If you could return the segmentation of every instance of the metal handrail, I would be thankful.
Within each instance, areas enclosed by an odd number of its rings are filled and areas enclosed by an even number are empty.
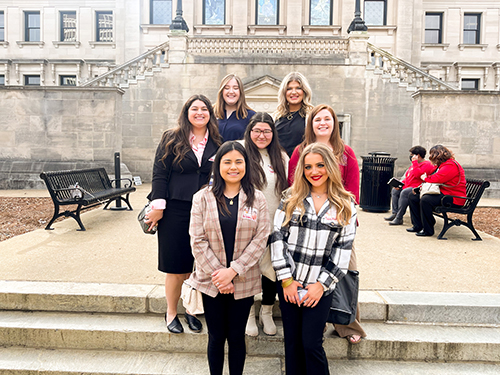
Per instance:
[[[377,47],[370,43],[367,43],[368,49],[370,51],[376,52],[394,62],[405,67],[406,68],[422,76],[439,85],[443,86],[452,90],[459,90],[458,88],[429,74],[426,72],[396,57],[388,52]]]
[[[140,61],[151,55],[152,55],[168,46],[169,42],[167,41],[157,46],[134,58],[103,74],[88,81],[81,85],[82,87],[86,87],[90,86],[94,83],[101,81],[107,77],[113,75],[119,71]]]

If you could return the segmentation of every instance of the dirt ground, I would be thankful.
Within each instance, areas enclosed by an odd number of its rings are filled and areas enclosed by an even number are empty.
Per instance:
[[[45,227],[53,214],[53,204],[50,198],[38,198],[26,197],[20,198],[0,197],[0,241],[6,240],[12,237]],[[494,236],[500,239],[500,208],[476,208],[473,218],[474,225],[476,229]],[[66,218],[59,218],[58,220],[63,220]],[[463,216],[461,220],[466,220]]]

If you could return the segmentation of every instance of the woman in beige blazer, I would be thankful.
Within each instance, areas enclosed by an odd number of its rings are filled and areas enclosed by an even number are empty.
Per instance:
[[[265,250],[270,229],[269,216],[265,195],[254,188],[252,173],[245,149],[241,144],[235,141],[223,143],[215,157],[213,171],[213,184],[194,194],[190,225],[191,246],[195,260],[195,270],[187,282],[202,293],[209,340],[207,352],[211,375],[222,375],[224,359],[224,346],[227,339],[229,348],[228,355],[230,375],[243,374],[246,351],[245,342],[245,328],[253,301],[253,297],[261,291],[261,275],[259,267],[259,261]]]

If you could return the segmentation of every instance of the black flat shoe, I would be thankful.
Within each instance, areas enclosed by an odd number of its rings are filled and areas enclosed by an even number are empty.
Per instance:
[[[172,320],[172,322],[171,323],[167,325],[167,329],[172,333],[177,334],[179,334],[184,332],[183,327],[180,321],[177,316]],[[165,314],[165,323],[167,320],[167,314]]]
[[[385,217],[384,220],[388,221],[392,221],[396,218],[396,214],[392,214],[388,217]]]
[[[196,333],[200,332],[202,329],[202,325],[201,321],[194,316],[189,314],[186,311],[185,316],[186,320],[190,329],[191,330]]]
[[[422,230],[420,229],[418,229],[414,227],[410,227],[412,228],[407,228],[406,231],[412,233],[416,233]]]
[[[420,237],[429,236],[433,236],[433,234],[430,234],[423,231],[425,230],[422,230],[418,232],[417,231],[416,236],[422,236]]]

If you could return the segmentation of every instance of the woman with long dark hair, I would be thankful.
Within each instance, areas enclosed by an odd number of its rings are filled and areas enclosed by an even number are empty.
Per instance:
[[[159,271],[166,273],[165,292],[167,303],[167,311],[165,318],[169,332],[178,334],[183,332],[183,327],[177,316],[177,306],[181,293],[182,282],[191,274],[193,267],[193,257],[190,244],[189,227],[193,195],[208,182],[214,156],[221,143],[215,116],[209,99],[202,95],[194,95],[187,100],[180,113],[177,126],[164,133],[156,152],[153,169],[152,191],[148,198],[152,201],[152,209],[147,215],[147,222],[152,226],[158,225]],[[202,331],[202,324],[195,316],[186,311],[186,320],[190,329],[196,332]]]
[[[234,74],[227,74],[222,80],[217,94],[217,98],[214,107],[214,111],[218,121],[219,131],[224,141],[237,140],[241,140],[251,117],[256,113],[247,105],[244,91],[243,84],[240,78]]]
[[[255,189],[252,177],[252,169],[248,168],[250,162],[244,147],[239,142],[230,141],[223,144],[218,151],[214,161],[212,184],[202,189],[194,195],[189,232],[196,266],[195,270],[187,282],[202,294],[209,339],[207,351],[211,375],[222,375],[223,371],[225,342],[228,342],[228,353],[229,371],[231,375],[242,374],[246,355],[245,340],[245,327],[255,295],[259,293],[261,289],[259,262],[267,243],[269,232],[269,215],[265,198],[262,192]]]
[[[255,170],[255,186],[264,193],[270,214],[274,214],[279,204],[283,191],[288,188],[287,176],[288,156],[279,143],[277,131],[272,117],[264,112],[258,112],[251,119],[244,134],[244,144],[251,164]],[[276,297],[277,290],[275,273],[271,263],[270,251],[268,247],[260,263],[260,267],[262,274],[262,302],[259,317],[259,324],[263,326],[264,334],[271,335],[276,335],[276,327],[272,317],[272,312]],[[245,333],[250,336],[258,336],[258,331],[255,319],[255,310],[252,306]]]
[[[283,323],[285,346],[285,362],[287,375],[321,375],[329,374],[327,357],[322,345],[324,328],[327,320],[332,302],[332,293],[337,282],[346,275],[351,253],[351,248],[356,230],[356,211],[352,194],[344,188],[336,159],[331,151],[325,144],[313,143],[304,149],[299,159],[294,182],[283,198],[274,218],[274,228],[270,238],[272,262],[278,279],[281,283],[278,292]]]

